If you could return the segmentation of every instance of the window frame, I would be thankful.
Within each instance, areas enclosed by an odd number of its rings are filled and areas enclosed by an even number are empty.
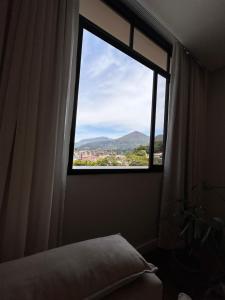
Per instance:
[[[133,40],[134,26],[141,31],[155,42],[151,37],[144,32],[127,16],[125,17],[121,12],[116,10],[116,12],[124,18],[129,21],[131,27],[130,34],[130,41],[129,46],[99,27],[83,16],[79,14],[79,21],[78,44],[77,53],[76,76],[73,111],[72,124],[70,138],[70,142],[68,166],[68,175],[88,174],[121,173],[139,173],[162,172],[164,168],[164,160],[166,144],[167,132],[168,106],[169,94],[170,72],[169,74],[171,52],[168,47],[162,47],[162,44],[156,43],[167,52],[167,69],[166,71],[133,49]],[[80,75],[81,59],[82,51],[83,33],[84,29],[88,31],[134,59],[147,67],[153,71],[153,80],[151,118],[149,160],[150,163],[148,169],[131,169],[127,168],[121,169],[73,169],[74,142],[75,138],[78,98]],[[156,109],[157,93],[157,87],[158,75],[160,75],[166,79],[166,86],[165,105],[164,120],[163,143],[164,150],[163,152],[162,165],[154,165],[153,162],[154,152],[155,130]]]

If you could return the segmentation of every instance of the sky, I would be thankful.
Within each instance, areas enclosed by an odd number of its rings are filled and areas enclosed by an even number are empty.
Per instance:
[[[139,131],[149,136],[151,121],[151,104],[152,94],[153,72],[148,68],[84,29],[83,36],[82,52],[78,100],[75,141],[103,136],[111,138],[117,138],[134,131]],[[156,121],[156,135],[162,133],[162,129],[164,110],[165,88],[165,79],[159,76]]]

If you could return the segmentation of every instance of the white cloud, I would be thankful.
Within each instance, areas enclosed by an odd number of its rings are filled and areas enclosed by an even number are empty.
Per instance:
[[[149,133],[150,128],[153,73],[151,70],[123,54],[119,53],[113,47],[109,46],[104,47],[105,52],[93,55],[92,59],[89,58],[87,70],[81,78],[81,87],[79,93],[79,99],[77,113],[77,127],[81,128],[85,126],[118,128],[125,131],[130,132],[136,130]],[[163,101],[159,101],[158,115],[156,128],[160,128],[163,119],[164,109]],[[161,86],[158,91],[160,95],[158,99],[162,99],[163,87]]]
[[[135,130],[144,131],[150,129],[150,113],[151,107],[152,85],[152,73],[148,71],[148,75],[145,71],[140,80],[135,79],[141,75],[139,74],[131,75],[127,78],[121,78],[121,74],[119,77],[103,83],[96,87],[99,91],[97,95],[92,98],[92,95],[88,93],[80,98],[78,109],[78,118],[77,122],[80,126],[88,124],[94,126],[106,125],[120,126],[129,131]],[[100,98],[95,101],[96,97]]]
[[[109,68],[114,64],[117,64],[117,60],[115,58],[112,54],[112,52],[109,46],[108,46],[105,53],[97,57],[96,56],[96,60],[92,61],[90,65],[88,70],[88,74],[90,77],[91,78],[99,77],[100,76]]]

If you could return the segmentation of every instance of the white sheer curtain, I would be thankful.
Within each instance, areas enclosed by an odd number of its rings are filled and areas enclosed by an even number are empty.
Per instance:
[[[75,76],[76,42],[77,44],[79,0],[10,0],[2,0],[0,6],[0,81],[0,240],[0,261],[12,259],[59,245],[60,235],[60,225],[62,221],[63,205],[65,190],[67,161],[69,142],[69,133],[72,116],[72,106]]]
[[[206,109],[206,90],[207,72],[202,68],[188,55],[180,44],[176,42],[173,52],[169,108],[169,114],[167,140],[164,171],[162,199],[161,208],[159,238],[159,246],[166,248],[172,248],[175,246],[179,229],[177,224],[177,220],[175,216],[179,208],[179,200],[186,198],[189,204],[197,201],[201,198],[202,176],[204,145],[204,136]],[[195,193],[191,192],[196,185]]]

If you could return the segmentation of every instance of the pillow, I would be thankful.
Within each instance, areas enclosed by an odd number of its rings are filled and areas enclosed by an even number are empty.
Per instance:
[[[102,244],[102,251],[98,253],[101,254],[101,259],[98,266],[95,270],[96,278],[96,284],[98,281],[99,287],[101,286],[97,292],[90,294],[86,299],[100,299],[111,293],[115,290],[123,286],[139,277],[146,272],[153,273],[158,269],[155,266],[149,263],[142,257],[140,253],[131,246],[120,234],[97,239],[95,239]]]
[[[120,235],[113,235],[107,237],[99,238],[81,242],[50,250],[24,258],[10,262],[4,263],[0,265],[0,290],[1,300],[30,300],[36,299],[40,300],[75,299],[99,299],[140,276],[146,272],[153,272],[157,269],[152,265],[147,263],[143,257]]]
[[[112,293],[103,298],[105,299],[103,300],[127,300],[125,299],[134,300],[162,300],[163,298],[163,289],[161,280],[154,274],[152,273],[146,273],[141,276],[134,281],[116,290]]]
[[[183,293],[179,293],[178,298],[178,300],[192,300],[187,294]]]

